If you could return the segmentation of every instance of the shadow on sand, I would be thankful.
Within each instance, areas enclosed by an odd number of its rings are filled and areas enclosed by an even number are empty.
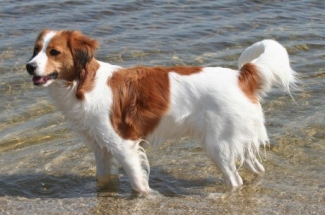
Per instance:
[[[52,175],[41,173],[6,175],[4,174],[0,175],[0,197],[7,196],[12,196],[30,198],[65,198],[88,197],[100,196],[103,197],[131,197],[135,195],[122,169],[120,169],[120,179],[118,183],[112,183],[100,188],[97,185],[95,176],[81,176],[73,174],[56,175]],[[215,185],[215,181],[204,179],[199,180],[183,179],[178,179],[160,169],[152,168],[149,182],[151,187],[163,195],[171,197],[183,195],[196,194],[194,190],[202,190],[207,186]]]

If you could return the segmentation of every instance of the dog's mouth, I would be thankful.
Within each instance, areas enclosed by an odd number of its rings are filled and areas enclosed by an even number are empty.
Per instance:
[[[34,75],[32,79],[32,80],[34,84],[34,85],[39,86],[46,84],[49,80],[57,79],[56,78],[58,77],[58,73],[56,72],[54,72],[46,76],[40,76]]]

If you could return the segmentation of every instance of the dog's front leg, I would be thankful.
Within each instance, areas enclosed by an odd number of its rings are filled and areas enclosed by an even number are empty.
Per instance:
[[[118,183],[119,179],[118,171],[119,165],[118,161],[113,156],[109,150],[106,147],[102,148],[98,147],[100,146],[96,146],[94,150],[93,150],[95,155],[96,165],[96,176],[99,188],[100,187],[102,187]]]
[[[109,186],[113,185],[113,187],[118,184],[119,180],[118,170],[119,166],[118,160],[114,158],[110,150],[109,151],[107,147],[100,147],[97,142],[92,140],[91,138],[87,138],[87,136],[84,136],[85,140],[88,144],[93,152],[94,152],[96,164],[96,175],[97,183],[98,187],[103,188],[103,187],[107,188]]]
[[[217,167],[221,172],[225,181],[226,185],[233,190],[243,185],[243,181],[238,172],[236,168],[235,161],[235,160],[232,156],[232,152],[228,142],[224,141],[216,141],[219,139],[216,135],[214,131],[210,131],[209,133],[208,131],[206,136],[203,140],[203,145],[206,152],[209,157],[210,157]]]

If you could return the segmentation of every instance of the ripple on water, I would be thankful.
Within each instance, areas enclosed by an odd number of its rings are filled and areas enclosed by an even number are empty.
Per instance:
[[[96,187],[94,181],[94,177],[85,177],[62,175],[63,176],[43,175],[11,175],[9,176],[1,176],[0,183],[0,196],[17,196],[29,198],[64,198],[81,197],[85,197],[95,193]]]

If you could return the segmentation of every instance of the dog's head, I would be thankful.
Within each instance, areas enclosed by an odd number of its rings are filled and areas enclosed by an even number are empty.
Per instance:
[[[69,81],[77,80],[80,74],[87,66],[93,58],[98,45],[96,41],[87,37],[78,31],[59,31],[43,30],[36,39],[33,55],[30,61],[26,64],[26,68],[29,74],[33,76],[33,84],[39,86],[47,86],[57,79]]]

